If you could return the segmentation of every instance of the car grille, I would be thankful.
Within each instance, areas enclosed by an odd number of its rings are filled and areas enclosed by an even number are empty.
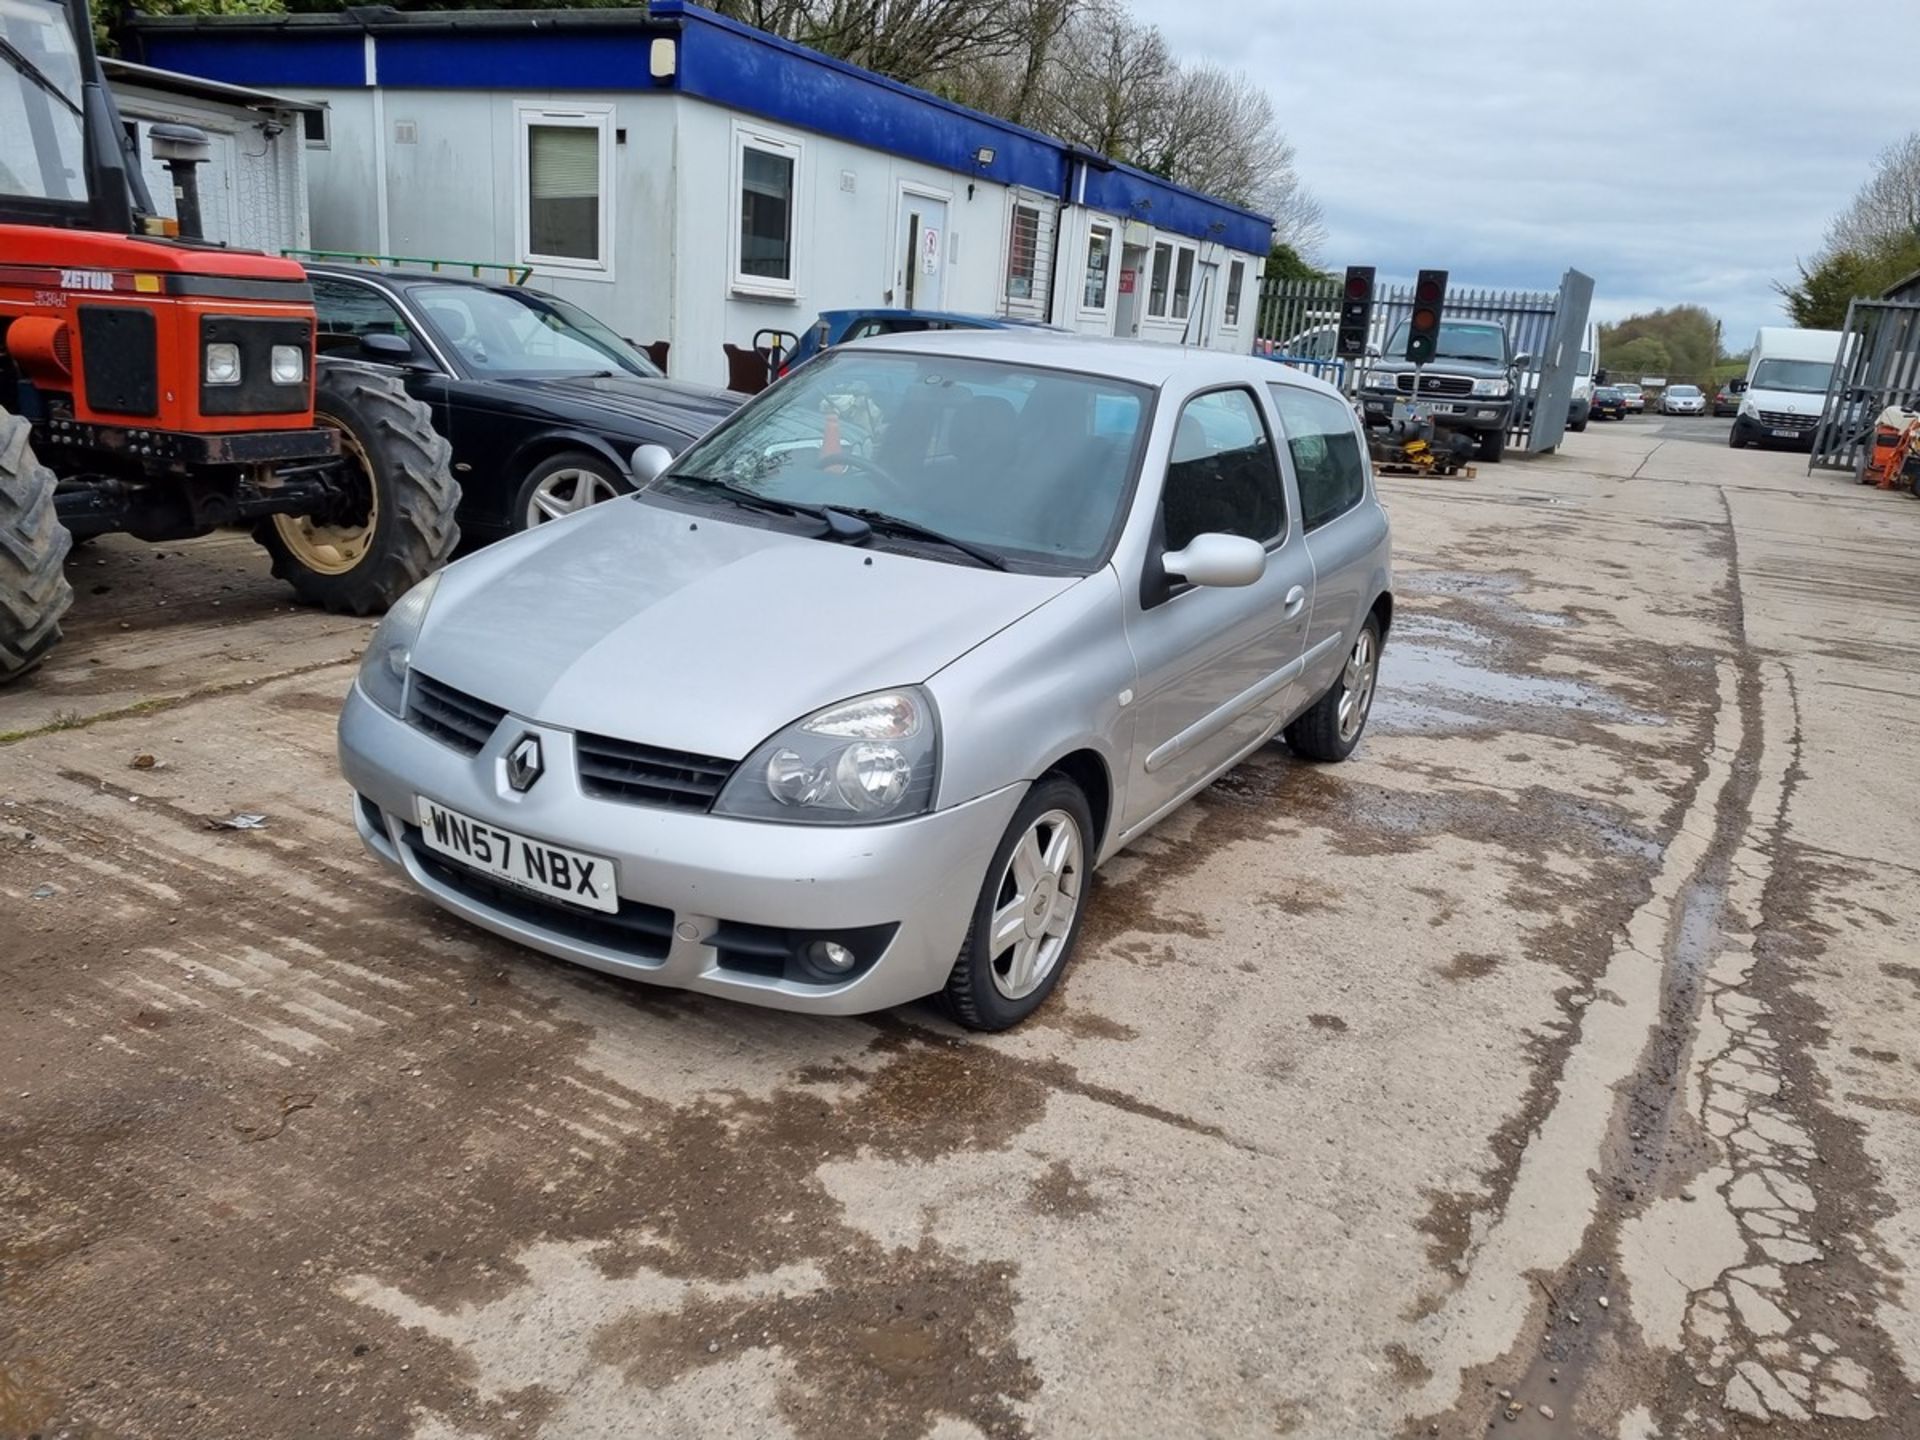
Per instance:
[[[491,704],[415,671],[408,686],[407,723],[450,747],[470,756],[479,752],[507,713],[505,708]]]
[[[703,811],[709,808],[736,766],[734,761],[645,745],[609,737],[581,733],[576,740],[577,763],[582,790],[590,796],[640,805]]]
[[[1762,424],[1771,428],[1788,428],[1810,430],[1816,426],[1818,417],[1787,412],[1759,411],[1759,418]]]
[[[1471,378],[1447,375],[1420,375],[1418,394],[1428,396],[1471,396],[1474,382]],[[1397,388],[1403,393],[1414,393],[1415,377],[1409,374],[1402,374],[1397,377]]]
[[[614,950],[633,960],[657,963],[666,957],[671,944],[674,921],[672,910],[622,898],[617,914],[586,910],[524,892],[442,858],[427,847],[417,826],[408,824],[403,839],[416,863],[440,885],[487,909],[558,937]]]

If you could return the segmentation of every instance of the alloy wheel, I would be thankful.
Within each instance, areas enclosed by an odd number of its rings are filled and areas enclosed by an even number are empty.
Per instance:
[[[1036,991],[1060,964],[1080,906],[1084,865],[1084,844],[1077,821],[1064,810],[1053,809],[1038,816],[1011,852],[997,888],[989,941],[989,971],[995,989],[1008,1000],[1020,1000]]]
[[[1342,744],[1355,740],[1367,717],[1377,677],[1378,649],[1372,629],[1363,626],[1342,675],[1342,693],[1337,707],[1338,733]]]
[[[621,492],[607,477],[593,470],[569,467],[556,470],[542,479],[530,497],[525,519],[528,528],[569,515],[615,497]]]

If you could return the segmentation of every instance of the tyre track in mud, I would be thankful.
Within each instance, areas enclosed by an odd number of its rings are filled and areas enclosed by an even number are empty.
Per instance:
[[[1607,1135],[1589,1176],[1597,1205],[1576,1249],[1553,1273],[1531,1272],[1538,1291],[1515,1344],[1504,1356],[1461,1372],[1458,1401],[1443,1411],[1409,1416],[1401,1436],[1473,1437],[1495,1429],[1521,1440],[1577,1435],[1689,1437],[1740,1434],[1738,1416],[1773,1426],[1769,1433],[1831,1440],[1849,1420],[1872,1425],[1862,1436],[1920,1434],[1920,1399],[1901,1385],[1898,1357],[1870,1313],[1888,1285],[1856,1253],[1871,1248],[1870,1225],[1891,1211],[1855,1134],[1820,1105],[1810,1049],[1824,1034],[1812,1003],[1796,992],[1790,968],[1819,950],[1804,893],[1823,867],[1796,863],[1787,834],[1788,810],[1799,775],[1798,701],[1784,665],[1767,672],[1747,640],[1736,529],[1729,510],[1725,521],[1733,679],[1721,707],[1739,737],[1712,805],[1711,840],[1667,906],[1657,1017],[1637,1066],[1614,1089]],[[1749,1060],[1778,1067],[1780,1087],[1758,1086],[1762,1098],[1777,1095],[1818,1140],[1796,1145],[1790,1127],[1776,1126],[1780,1163],[1806,1162],[1807,1209],[1838,1213],[1803,1232],[1769,1220],[1724,1251],[1712,1285],[1692,1285],[1654,1258],[1623,1268],[1622,1253],[1655,1206],[1731,1205],[1747,1125],[1721,1124],[1719,1139],[1686,1102],[1732,1045]],[[1658,1264],[1679,1295],[1684,1331],[1657,1345],[1647,1334],[1654,1296],[1636,1294],[1628,1273]],[[1748,1027],[1715,1056],[1696,1056],[1708,1004]],[[1791,1017],[1769,1038],[1761,1028],[1771,1014]],[[1788,702],[1768,706],[1769,682]],[[1753,913],[1742,913],[1731,897],[1738,889]],[[1689,1215],[1696,1239],[1715,1238]],[[1734,1165],[1715,1169],[1715,1158],[1731,1152]]]

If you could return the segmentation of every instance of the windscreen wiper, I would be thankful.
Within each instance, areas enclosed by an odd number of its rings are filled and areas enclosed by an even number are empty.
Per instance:
[[[0,34],[0,57],[5,59],[28,80],[32,81],[52,95],[77,116],[84,118],[82,107],[77,104],[22,51],[4,36]]]
[[[827,507],[829,515],[836,513],[862,521],[874,531],[895,534],[931,542],[955,550],[995,570],[1008,571],[1010,567],[1002,556],[993,551],[911,520],[874,509],[840,506]]]
[[[684,482],[715,491],[743,507],[787,515],[804,515],[824,522],[827,517],[824,507],[769,496],[718,476],[681,473],[669,477],[670,482]]]

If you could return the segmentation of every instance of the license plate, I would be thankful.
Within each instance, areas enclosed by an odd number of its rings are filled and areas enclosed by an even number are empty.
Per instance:
[[[417,799],[417,811],[423,842],[435,852],[511,886],[548,898],[608,913],[617,913],[619,904],[615,888],[614,862],[609,858],[568,849],[481,822],[423,797]]]
[[[1795,439],[1799,437],[1800,432],[1794,429],[1788,428],[1777,428],[1772,431],[1773,436],[1777,438],[1791,439]]]

